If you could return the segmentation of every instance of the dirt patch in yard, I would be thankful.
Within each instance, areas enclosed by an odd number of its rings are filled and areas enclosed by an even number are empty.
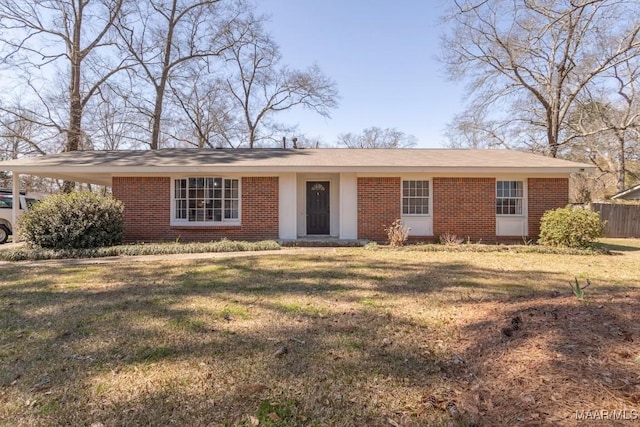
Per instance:
[[[456,398],[469,420],[474,420],[482,425],[577,425],[586,421],[629,422],[640,418],[640,360],[635,360],[639,357],[640,329],[638,320],[640,292],[630,290],[592,297],[586,302],[579,302],[574,296],[540,297],[518,301],[506,301],[475,304],[473,310],[460,318],[460,340],[454,351],[461,359],[449,366],[448,373],[459,394]]]

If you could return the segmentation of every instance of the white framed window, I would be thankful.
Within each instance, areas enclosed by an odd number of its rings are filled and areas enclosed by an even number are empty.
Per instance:
[[[429,215],[430,193],[429,180],[402,180],[402,215]]]
[[[524,182],[516,180],[498,180],[496,183],[496,215],[519,216],[524,215]]]
[[[240,223],[240,184],[239,179],[233,179],[218,177],[189,177],[187,178],[178,178],[173,181],[173,222],[178,224],[203,225],[226,223]]]

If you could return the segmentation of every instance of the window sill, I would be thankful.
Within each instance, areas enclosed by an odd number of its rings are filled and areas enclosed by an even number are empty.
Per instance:
[[[170,224],[170,227],[177,230],[182,229],[229,229],[240,228],[242,224],[240,222],[234,223],[219,223],[215,224],[209,223],[198,223],[190,224],[178,223],[174,223]]]

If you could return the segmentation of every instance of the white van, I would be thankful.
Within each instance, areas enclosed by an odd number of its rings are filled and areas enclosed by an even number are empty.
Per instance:
[[[11,191],[0,189],[0,244],[5,243],[13,232],[12,218],[13,204],[13,195]],[[20,205],[18,214],[20,217],[22,213],[32,205],[40,200],[39,198],[31,196],[27,196],[25,192],[21,192],[19,197],[20,199]]]

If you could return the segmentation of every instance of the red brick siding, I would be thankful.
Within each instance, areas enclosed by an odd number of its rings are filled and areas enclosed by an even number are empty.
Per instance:
[[[540,227],[540,220],[545,211],[566,206],[569,202],[569,178],[528,178],[528,232],[530,238],[538,238]]]
[[[250,240],[277,239],[279,235],[279,185],[277,177],[242,177],[241,182],[241,226],[231,226],[192,227],[186,226],[174,227],[170,226],[171,216],[171,179],[167,177],[114,177],[112,184],[114,197],[125,202],[125,241],[173,241],[177,239],[184,241],[205,241],[218,240],[225,237],[236,240]]]
[[[124,240],[128,242],[135,241],[149,241],[166,240],[170,238],[167,234],[170,217],[170,178],[166,177],[113,177],[112,182],[112,189],[114,197],[124,203],[125,231]]]
[[[401,203],[400,194],[400,177],[385,178],[381,177],[373,177],[371,178],[358,178],[357,187],[357,204],[358,238],[383,242],[387,240],[387,236],[384,228],[392,224],[394,220],[400,219],[401,215],[400,205]]]
[[[465,239],[469,238],[475,241],[481,240],[487,242],[496,241],[495,185],[495,178],[433,178],[433,224],[434,236],[440,236],[448,233]]]

